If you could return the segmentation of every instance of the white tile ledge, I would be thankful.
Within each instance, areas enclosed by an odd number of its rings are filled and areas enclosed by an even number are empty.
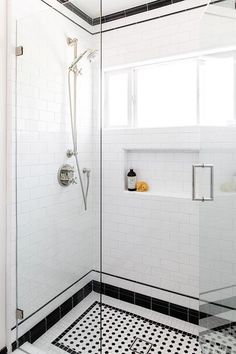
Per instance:
[[[170,198],[178,199],[191,200],[191,197],[189,196],[177,194],[163,194],[156,192],[143,192],[131,191],[125,190],[124,193],[126,195],[144,197],[148,198],[149,197],[162,199],[163,198],[172,199]]]

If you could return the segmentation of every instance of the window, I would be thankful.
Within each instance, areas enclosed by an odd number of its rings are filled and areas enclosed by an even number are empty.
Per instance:
[[[200,124],[208,126],[225,126],[235,124],[234,111],[235,107],[234,98],[235,93],[234,86],[235,84],[234,59],[231,55],[230,57],[211,57],[203,58],[199,61],[200,69],[200,78],[201,76],[200,85]]]
[[[136,125],[139,127],[162,127],[192,125],[196,124],[197,118],[197,65],[196,60],[188,60],[184,61],[177,61],[169,63],[145,67],[135,70],[136,90]]]
[[[107,125],[114,127],[127,127],[129,124],[129,119],[131,114],[130,110],[129,93],[129,80],[130,72],[127,70],[123,70],[121,71],[117,71],[109,73],[106,77],[105,86],[106,84],[106,96],[105,100],[106,104],[106,115]]]
[[[233,53],[215,53],[217,54],[159,63],[151,65],[144,65],[123,70],[117,70],[105,72],[105,127],[110,128],[135,127],[145,128],[146,127],[171,127],[200,125],[217,126],[222,126],[231,124],[235,124],[235,106],[234,102],[235,88],[235,61]]]

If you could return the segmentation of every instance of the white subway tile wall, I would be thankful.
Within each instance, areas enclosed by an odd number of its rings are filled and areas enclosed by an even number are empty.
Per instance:
[[[214,206],[206,205],[217,220],[216,224],[212,223],[202,232],[205,225],[202,218],[207,222],[208,215],[203,206],[191,201],[191,167],[196,161],[216,164],[215,181],[217,194],[222,183],[228,180],[234,173],[232,162],[234,151],[233,132],[231,128],[226,128],[224,132],[219,128],[201,128],[188,128],[176,129],[165,129],[105,130],[103,140],[103,188],[104,192],[103,271],[125,277],[154,285],[195,297],[199,297],[199,290],[208,289],[217,285],[232,284],[231,274],[226,276],[226,269],[211,253],[211,246],[214,242],[214,233],[227,212],[222,203],[220,208],[222,215],[216,213]],[[146,62],[161,58],[189,54],[199,51],[225,47],[234,44],[236,29],[228,19],[233,15],[230,9],[211,5],[205,14],[206,8],[202,8],[112,31],[108,31],[103,34],[103,61],[105,69],[128,66],[134,63]],[[138,178],[145,179],[150,183],[150,194],[134,194],[127,192],[122,194],[125,188],[125,171],[131,167],[137,170]],[[159,297],[187,306],[198,307],[197,301],[159,291]],[[177,163],[177,158],[182,159],[183,185],[178,184],[181,167]],[[158,168],[159,159],[164,158],[166,170]],[[172,10],[182,10],[183,3],[173,5]],[[203,263],[199,275],[199,247]],[[134,284],[129,286],[141,292],[142,285]],[[203,191],[209,193],[209,175],[207,187],[203,182]],[[202,4],[203,2],[192,1],[187,4],[193,6]],[[212,155],[206,155],[205,148],[213,149]],[[213,258],[220,272],[214,273]],[[168,9],[155,10],[156,14],[163,14]],[[115,26],[115,23],[104,25],[105,30]],[[108,279],[116,285],[125,281]],[[158,290],[149,289],[153,296],[157,296]],[[165,153],[167,149],[175,151],[175,154]],[[231,241],[234,245],[233,236],[234,228],[232,227]],[[229,146],[233,151],[220,150]],[[226,254],[228,244],[224,243],[224,251]],[[121,26],[123,20],[118,20],[116,25]],[[230,257],[231,269],[235,261]],[[133,19],[127,19],[122,24],[127,24]],[[200,231],[199,228],[199,207],[200,211]],[[182,148],[185,152],[177,153]],[[224,273],[224,280],[220,280]],[[199,244],[199,234],[201,239]]]
[[[198,128],[174,129],[151,129],[146,133],[145,129],[131,131],[121,130],[104,131],[103,146],[103,188],[104,192],[103,207],[104,218],[103,239],[103,271],[147,284],[196,297],[198,297],[198,204],[193,203],[188,189],[181,189],[189,184],[191,189],[191,179],[192,163],[198,162],[198,153],[191,153],[191,149],[199,149],[199,137]],[[136,193],[125,191],[125,175],[128,167],[137,168],[138,179],[143,177],[150,185],[150,192],[144,193]],[[174,301],[175,295],[163,293],[154,289],[145,289],[145,294],[151,291],[150,295]],[[184,169],[186,177],[185,184],[181,186],[175,164],[179,164],[178,169]],[[181,305],[190,306],[191,299],[176,297],[175,301]],[[135,284],[135,290],[141,292],[147,287],[142,287]],[[167,184],[162,183],[160,176],[167,177]],[[163,168],[162,163],[168,164],[167,170]],[[170,140],[173,151],[165,150],[170,147]],[[123,149],[127,149],[129,154],[125,154]],[[175,154],[175,150],[184,149]],[[168,135],[172,134],[172,140]]]

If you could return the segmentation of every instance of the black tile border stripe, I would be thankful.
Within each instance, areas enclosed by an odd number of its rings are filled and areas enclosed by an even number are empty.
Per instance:
[[[135,15],[145,12],[148,12],[160,8],[167,6],[173,5],[180,2],[186,1],[188,0],[158,0],[142,4],[143,5],[136,6],[129,8],[113,13],[101,17],[93,18],[82,11],[77,7],[71,3],[67,0],[56,0],[62,4],[92,26],[95,26],[101,24],[109,23],[109,22]],[[212,2],[212,4],[222,2],[225,0],[216,0]],[[206,6],[206,4],[204,4],[196,7],[201,7]]]
[[[71,349],[70,349],[62,344],[59,343],[60,339],[64,336],[82,319],[97,305],[99,304],[100,308],[101,306],[101,302],[95,301],[89,308],[64,331],[54,340],[53,340],[52,344],[72,354],[77,354],[77,352],[76,352]],[[105,306],[114,310],[123,312],[124,313],[131,316],[136,316],[140,319],[146,321],[148,320],[148,323],[157,325],[161,327],[163,326],[163,324],[144,317],[139,315],[133,314],[133,313],[107,304],[102,302]],[[177,330],[180,333],[191,338],[199,339],[199,337],[193,334],[180,330],[178,330],[176,328],[166,325],[165,326],[166,328],[175,331]],[[100,314],[101,316],[101,311]]]
[[[193,299],[199,301],[199,298],[194,297],[184,294],[179,293],[177,292],[162,288],[152,285],[133,280],[119,276],[112,274],[95,270],[90,270],[90,271],[80,278],[75,282],[65,289],[60,293],[58,295],[51,299],[45,304],[39,308],[30,315],[20,322],[19,325],[20,325],[33,316],[41,310],[60,296],[72,287],[78,283],[88,275],[94,272],[100,275],[101,281],[103,275],[111,276],[111,277],[127,281],[156,289],[177,295]],[[15,326],[10,329],[13,330],[17,327]]]
[[[101,27],[100,30],[96,32],[92,32],[87,29],[80,24],[73,20],[69,17],[51,5],[49,4],[44,0],[39,0],[43,3],[73,23],[91,35],[100,35],[100,34],[120,29],[128,27],[139,24],[145,23],[151,21],[156,20],[178,14],[183,13],[201,8],[206,7],[206,4],[201,5],[189,8],[158,16],[144,20],[139,21],[129,24],[112,28],[103,31]],[[68,1],[64,0],[57,0],[59,3],[66,7],[66,6],[65,6]],[[215,1],[210,4],[214,4],[219,3],[225,0],[215,0]],[[100,24],[101,26],[101,19],[100,17],[98,23],[95,23],[93,19],[93,25],[97,25]],[[173,4],[177,2],[184,1],[188,1],[186,0],[174,0]],[[90,17],[86,15],[85,13],[86,17]],[[68,3],[67,5],[68,8]]]
[[[18,346],[16,340],[12,345],[12,349],[13,351],[19,346],[23,345],[27,341],[32,344],[48,330],[60,320],[69,312],[83,300],[92,292],[92,281],[91,281],[85,285],[85,286],[75,293],[75,294],[65,301],[58,307],[49,314],[38,323],[18,339]]]
[[[0,350],[0,354],[7,354],[8,350],[7,351],[7,347],[5,347]]]
[[[93,291],[97,293],[111,297],[120,300],[158,312],[169,316],[177,318],[195,325],[199,325],[200,319],[205,318],[210,316],[205,313],[200,313],[199,311],[162,300],[149,296],[118,287],[105,283],[101,283],[97,281],[93,280],[92,282],[93,286]]]
[[[140,24],[146,23],[152,21],[162,19],[171,16],[180,14],[206,7],[207,6],[205,3],[204,5],[200,5],[184,9],[170,13],[154,17],[148,19],[142,20],[128,24],[123,25],[111,28],[106,30],[102,30],[98,32],[93,33],[93,35],[96,35],[105,33],[110,32],[116,30],[122,29],[128,27],[129,27]],[[210,4],[214,4],[219,3],[225,0],[215,0],[215,1]],[[183,0],[179,0],[181,1]]]
[[[199,299],[200,298],[189,295],[181,293],[163,288],[153,285],[145,283],[127,278],[113,274],[105,272],[102,272],[102,276],[103,275],[109,276],[114,278],[124,280],[133,283],[137,284],[151,288],[167,292],[168,293],[174,294],[180,296],[189,298],[195,300],[199,301]],[[94,272],[100,274],[100,271],[96,270],[91,270]]]

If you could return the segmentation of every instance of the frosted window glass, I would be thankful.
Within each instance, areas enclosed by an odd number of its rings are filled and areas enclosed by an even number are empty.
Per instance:
[[[137,69],[136,74],[136,124],[140,127],[159,127],[182,126],[197,125],[197,60],[187,60],[185,61],[179,61],[145,67]]]
[[[107,75],[107,85],[106,89],[107,91],[106,95],[107,97],[107,101],[106,118],[108,126],[119,127],[126,126],[128,125],[129,103],[128,101],[129,97],[129,73],[126,71],[121,72],[120,71],[112,73]]]

